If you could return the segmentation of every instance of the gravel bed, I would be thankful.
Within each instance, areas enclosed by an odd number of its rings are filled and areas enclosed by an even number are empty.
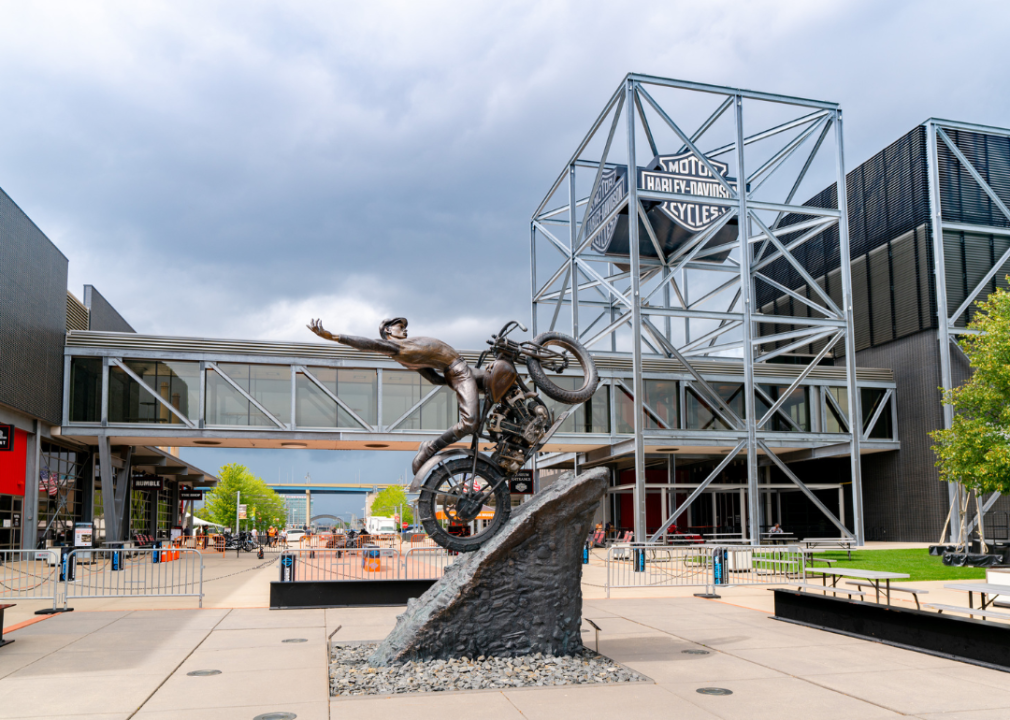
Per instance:
[[[370,666],[367,660],[377,647],[373,642],[353,645],[333,645],[329,673],[331,696],[385,695],[408,693],[489,689],[521,687],[574,685],[645,681],[645,677],[618,664],[606,657],[585,648],[573,656],[555,657],[538,654],[511,658],[484,657],[414,662],[376,668]]]

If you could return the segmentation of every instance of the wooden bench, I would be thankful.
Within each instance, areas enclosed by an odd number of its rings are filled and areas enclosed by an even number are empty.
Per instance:
[[[0,647],[15,642],[14,640],[3,640],[3,619],[4,611],[8,608],[13,607],[17,604],[0,604]]]
[[[789,582],[782,584],[788,587],[794,587],[807,590],[814,590],[822,592],[842,593],[847,595],[850,600],[852,596],[864,597],[866,593],[861,591],[849,590],[844,588],[806,583]],[[773,590],[776,588],[769,588]]]
[[[890,588],[891,591],[903,592],[908,593],[913,595],[918,610],[921,609],[919,601],[918,595],[923,594],[929,594],[928,590],[917,589],[905,586],[891,585]],[[855,580],[847,580],[845,583],[852,586],[874,588],[875,586],[871,583]]]
[[[935,610],[941,615],[944,611],[965,614],[973,616],[978,615],[984,617],[990,617],[1005,620],[1010,620],[1010,614],[997,612],[989,610],[982,610],[957,606],[938,604],[926,604],[924,607]]]

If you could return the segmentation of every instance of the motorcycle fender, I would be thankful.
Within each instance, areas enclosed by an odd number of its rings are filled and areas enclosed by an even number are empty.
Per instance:
[[[472,452],[468,449],[453,449],[441,451],[437,453],[424,463],[415,475],[413,480],[407,490],[409,492],[419,492],[425,480],[434,468],[439,464],[443,462],[461,457],[473,457]],[[493,463],[490,457],[483,453],[478,452],[478,456],[488,462]]]

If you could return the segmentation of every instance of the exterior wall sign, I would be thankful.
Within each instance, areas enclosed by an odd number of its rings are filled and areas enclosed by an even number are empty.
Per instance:
[[[133,483],[133,489],[138,490],[159,491],[164,489],[164,483],[161,477],[144,473],[139,474],[134,474],[132,479]]]
[[[533,490],[532,470],[520,470],[509,482],[510,488],[510,493],[517,494],[531,494]]]
[[[203,490],[184,488],[180,489],[179,498],[181,501],[198,500],[203,501]]]
[[[0,424],[0,451],[7,452],[11,452],[14,450],[15,436],[15,430],[13,425],[4,424]]]

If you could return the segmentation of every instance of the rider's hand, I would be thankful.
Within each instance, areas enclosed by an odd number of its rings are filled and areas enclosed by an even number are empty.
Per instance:
[[[325,330],[320,319],[313,319],[307,327],[309,329],[318,336],[329,339],[332,339],[332,334]]]

